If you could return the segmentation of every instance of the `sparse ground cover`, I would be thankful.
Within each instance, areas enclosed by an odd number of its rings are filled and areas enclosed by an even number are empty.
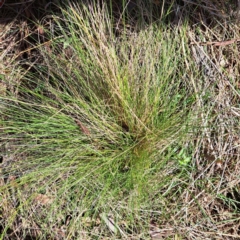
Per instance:
[[[165,5],[158,1],[150,4],[146,1],[119,3],[108,4],[89,3],[66,3],[58,11],[30,21],[7,20],[2,25],[1,38],[0,117],[1,183],[0,190],[1,208],[1,239],[240,239],[240,199],[240,168],[239,164],[240,126],[239,37],[238,16],[234,11],[228,16],[224,11],[234,8],[233,3],[212,2],[202,1],[198,5],[183,1],[178,3],[166,1]],[[29,9],[24,10],[29,19],[32,13]],[[45,2],[45,10],[50,6]]]

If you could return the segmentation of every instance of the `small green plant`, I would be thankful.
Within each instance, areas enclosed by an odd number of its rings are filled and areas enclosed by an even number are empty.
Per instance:
[[[186,167],[191,161],[191,157],[187,155],[187,154],[185,149],[181,149],[179,153],[177,154],[177,158],[180,165]]]
[[[181,167],[187,167],[191,162],[192,158],[189,153],[189,151],[183,147],[182,147],[179,145],[175,146],[173,145],[168,148],[166,152],[167,152],[166,157],[170,159],[175,159]]]

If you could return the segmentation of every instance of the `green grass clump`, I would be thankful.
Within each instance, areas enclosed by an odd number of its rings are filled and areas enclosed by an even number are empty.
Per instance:
[[[141,227],[146,227],[154,214],[158,217],[159,211],[167,220],[173,211],[177,211],[181,206],[171,209],[167,208],[178,198],[187,183],[178,184],[182,175],[186,176],[191,165],[192,150],[190,144],[185,144],[194,129],[193,121],[196,116],[196,105],[197,93],[192,82],[187,76],[186,71],[194,71],[201,78],[191,61],[184,27],[176,32],[162,24],[154,24],[139,31],[124,31],[120,36],[116,34],[114,22],[106,8],[97,6],[71,5],[63,11],[63,18],[55,18],[55,27],[51,33],[51,46],[39,46],[43,61],[30,72],[25,75],[18,90],[18,96],[9,95],[0,97],[2,118],[0,124],[2,129],[1,136],[8,145],[7,157],[11,159],[11,164],[4,166],[4,175],[13,177],[9,182],[1,187],[2,200],[9,210],[5,221],[3,235],[19,221],[23,223],[22,230],[24,235],[34,232],[43,238],[47,236],[56,237],[61,234],[54,230],[66,223],[67,229],[65,238],[85,239],[103,236],[109,231],[124,236],[128,233],[132,234],[141,232]],[[116,229],[111,229],[107,223],[105,214],[114,219]],[[71,216],[72,220],[68,224],[66,219]]]

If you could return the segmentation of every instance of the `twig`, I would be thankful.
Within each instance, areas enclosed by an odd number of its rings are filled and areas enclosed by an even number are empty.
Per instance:
[[[234,43],[240,42],[240,38],[236,38],[238,39],[233,39],[224,41],[220,41],[206,42],[191,42],[191,45],[205,45],[220,46],[225,46],[230,45]]]

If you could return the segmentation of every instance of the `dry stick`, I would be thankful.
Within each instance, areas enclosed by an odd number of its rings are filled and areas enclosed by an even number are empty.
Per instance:
[[[226,40],[227,41],[222,41],[206,42],[191,42],[191,45],[197,45],[195,44],[204,45],[221,46],[225,46],[230,45],[234,43],[240,42],[240,38],[236,38],[238,39]]]

